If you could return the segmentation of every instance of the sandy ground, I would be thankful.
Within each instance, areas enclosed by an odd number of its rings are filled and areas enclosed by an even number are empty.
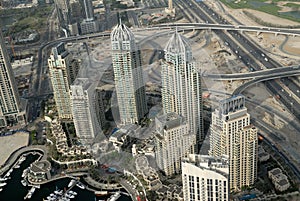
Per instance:
[[[29,139],[29,134],[21,132],[12,135],[0,137],[0,145],[2,152],[1,150],[0,159],[0,166],[5,163],[5,162],[9,157],[12,153],[20,148],[28,145]]]

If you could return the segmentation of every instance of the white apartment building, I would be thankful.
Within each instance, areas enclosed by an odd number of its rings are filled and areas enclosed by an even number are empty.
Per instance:
[[[155,141],[156,145],[155,150],[156,161],[159,168],[168,176],[180,173],[181,169],[181,162],[182,158],[187,157],[189,154],[194,153],[195,140],[196,136],[190,133],[189,125],[182,116],[175,113],[169,113],[155,118],[156,130]]]
[[[73,59],[71,54],[66,50],[64,44],[60,42],[56,47],[52,48],[52,53],[48,60],[49,72],[53,90],[56,107],[58,114],[59,119],[64,121],[65,120],[72,120],[72,111],[70,101],[70,85],[75,79],[79,70],[79,66],[77,61]]]
[[[209,154],[213,156],[229,155],[230,173],[230,189],[235,191],[240,190],[243,186],[247,186],[251,185],[255,182],[257,175],[258,144],[257,134],[257,130],[254,126],[250,124],[250,116],[247,112],[247,108],[245,106],[245,97],[240,95],[220,101],[219,107],[212,114],[212,118],[210,144]]]
[[[77,135],[83,143],[91,143],[97,134],[101,133],[101,125],[97,118],[96,112],[97,112],[96,108],[95,91],[96,84],[92,82],[87,78],[76,78],[71,87],[71,99],[73,119]]]
[[[125,24],[120,24],[115,27],[111,33],[112,55],[112,61],[114,72],[114,78],[117,97],[121,124],[127,124],[139,122],[144,117],[147,112],[147,105],[145,97],[145,90],[141,57],[141,53],[136,44],[135,39],[133,34]]]
[[[25,125],[25,112],[21,111],[20,104],[20,100],[16,83],[14,75],[8,54],[5,46],[3,37],[1,32],[0,35],[0,94],[1,92],[0,99],[0,128],[3,128],[7,126],[21,125]]]
[[[162,69],[161,73],[162,81],[162,100],[163,110],[165,114],[172,112],[174,112],[184,117],[190,126],[191,132],[196,136],[197,144],[204,139],[203,124],[203,119],[202,115],[203,111],[202,102],[201,79],[200,74],[193,61],[191,47],[187,40],[176,31],[169,40],[164,50],[165,54],[162,64]]]
[[[182,175],[183,189],[184,201],[229,201],[229,169],[228,158],[224,156],[220,157],[215,157],[204,155],[200,155],[190,154],[188,158],[183,159],[182,164]]]

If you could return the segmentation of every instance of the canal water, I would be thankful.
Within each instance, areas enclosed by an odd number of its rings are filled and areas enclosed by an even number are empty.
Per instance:
[[[4,189],[0,192],[0,201],[23,201],[26,195],[31,187],[27,186],[24,187],[21,183],[23,170],[30,166],[31,163],[38,159],[38,155],[29,154],[24,162],[20,166],[20,168],[14,169],[10,176],[12,178],[5,181],[7,185],[0,188]],[[40,189],[36,189],[34,193],[31,198],[26,200],[35,201],[42,201],[57,189],[63,189],[67,187],[71,179],[65,178],[67,179],[62,179],[45,184],[41,185]],[[78,193],[71,201],[92,201],[105,200],[109,197],[95,197],[94,192],[89,191],[81,189],[75,186],[72,190]],[[122,195],[117,201],[131,201],[130,196]]]

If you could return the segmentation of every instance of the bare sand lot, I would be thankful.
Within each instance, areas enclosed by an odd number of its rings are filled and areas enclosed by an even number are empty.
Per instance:
[[[23,147],[27,146],[29,142],[29,134],[24,132],[18,132],[12,135],[4,136],[2,136],[0,138],[0,145],[1,149],[0,160],[0,166],[3,165],[13,152],[14,152],[20,148]]]

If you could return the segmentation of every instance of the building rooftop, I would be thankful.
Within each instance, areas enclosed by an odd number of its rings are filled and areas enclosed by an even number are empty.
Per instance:
[[[228,113],[237,111],[245,108],[245,97],[242,95],[238,95],[220,101],[219,104],[219,110],[220,114],[227,115]]]
[[[290,183],[288,181],[287,179],[283,179],[281,180],[277,183],[281,186],[284,186]]]
[[[164,129],[166,130],[171,129],[178,126],[186,124],[184,118],[176,113],[173,112],[171,113],[166,114],[156,117],[156,123],[158,123],[163,126]],[[162,128],[158,128],[157,126],[157,130],[159,130]]]
[[[229,173],[229,165],[228,158],[227,156],[215,157],[207,155],[203,155],[189,154],[189,157],[182,160],[182,162],[191,163],[192,163],[196,166],[203,169],[213,170],[225,176]]]
[[[269,171],[271,174],[275,176],[281,174],[282,172],[280,168],[277,168],[273,169]]]
[[[165,51],[172,53],[182,53],[186,52],[186,51],[191,49],[191,47],[187,39],[183,36],[179,34],[177,30],[175,32],[170,39],[167,44],[165,48]]]
[[[72,85],[79,85],[83,87],[84,89],[88,89],[89,87],[92,83],[93,82],[90,82],[88,78],[76,78],[73,83]]]
[[[111,40],[114,41],[127,41],[134,40],[134,36],[133,34],[128,27],[124,24],[120,23],[121,24],[116,25],[112,31],[111,34]]]
[[[30,168],[30,170],[37,173],[38,172],[42,172],[46,173],[46,172],[50,171],[51,167],[51,166],[50,162],[43,160],[45,161],[40,161],[33,163],[32,164]]]

